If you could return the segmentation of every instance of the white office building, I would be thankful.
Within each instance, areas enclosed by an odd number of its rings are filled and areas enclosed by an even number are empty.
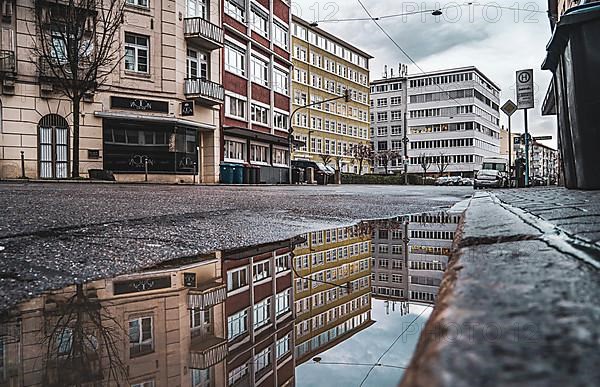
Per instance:
[[[375,154],[381,154],[388,150],[392,150],[400,156],[404,156],[404,115],[407,111],[407,79],[401,66],[398,76],[394,76],[393,70],[387,78],[387,69],[383,79],[376,80],[371,83],[371,95],[370,136]],[[387,173],[403,171],[402,157],[385,159],[376,158],[373,167],[375,173],[385,173],[386,169],[384,163],[388,164]]]
[[[426,75],[412,75],[408,77],[408,139],[409,173],[426,174],[430,176],[445,175],[459,175],[472,178],[474,172],[480,169],[484,157],[500,156],[499,101],[500,88],[475,67],[468,67],[430,72]]]

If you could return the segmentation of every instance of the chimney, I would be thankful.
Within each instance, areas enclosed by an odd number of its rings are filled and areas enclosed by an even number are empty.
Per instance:
[[[383,78],[386,79],[387,79],[387,65],[384,65]]]
[[[390,67],[390,78],[394,78],[394,69]]]

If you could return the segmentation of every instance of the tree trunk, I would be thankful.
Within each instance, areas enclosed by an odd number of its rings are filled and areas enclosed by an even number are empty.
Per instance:
[[[79,145],[80,123],[80,98],[78,97],[72,100],[73,114],[73,134],[72,151],[73,155],[72,160],[72,178],[79,178]]]
[[[362,175],[362,169],[363,161],[361,158],[359,161],[359,175]]]

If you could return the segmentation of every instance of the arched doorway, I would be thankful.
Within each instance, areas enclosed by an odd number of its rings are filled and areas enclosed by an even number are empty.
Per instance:
[[[55,114],[50,114],[42,117],[38,125],[38,146],[39,178],[56,179],[68,177],[69,153],[69,127],[66,119],[59,115]]]

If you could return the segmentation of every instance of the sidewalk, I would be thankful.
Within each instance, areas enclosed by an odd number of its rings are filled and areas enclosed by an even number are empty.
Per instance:
[[[600,192],[569,191],[558,188],[535,189],[498,191],[494,193],[477,193],[469,200],[455,244],[454,254],[441,286],[437,305],[421,337],[415,354],[401,386],[600,386],[600,243]]]

